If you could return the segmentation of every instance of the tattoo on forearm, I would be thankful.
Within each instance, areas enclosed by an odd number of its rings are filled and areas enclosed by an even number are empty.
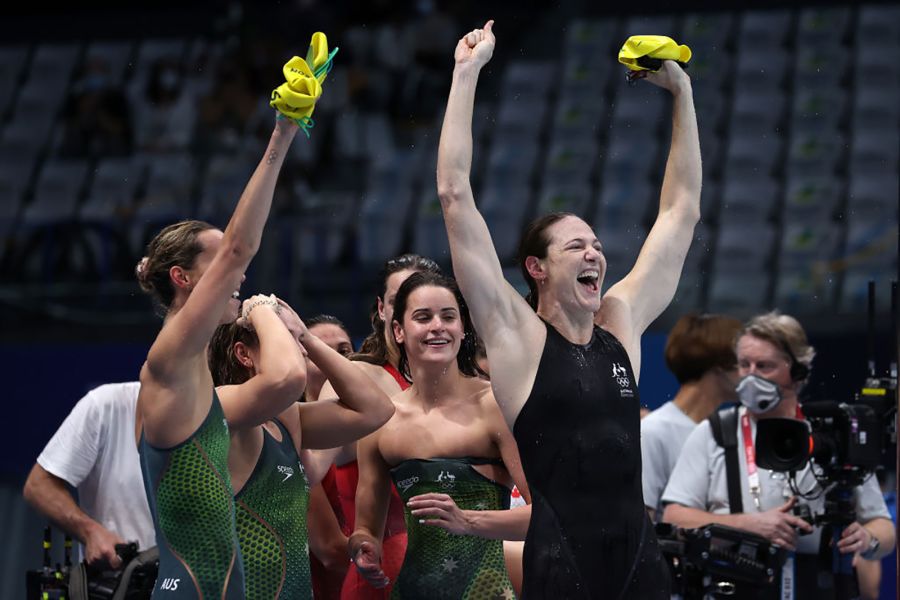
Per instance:
[[[277,150],[272,149],[274,150],[271,150],[267,158],[267,164],[271,164],[275,162],[278,158],[278,154]]]

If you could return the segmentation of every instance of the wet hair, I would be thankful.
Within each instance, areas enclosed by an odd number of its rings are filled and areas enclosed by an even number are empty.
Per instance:
[[[739,337],[749,335],[768,341],[785,353],[791,362],[791,376],[794,381],[805,381],[809,376],[815,354],[815,350],[809,343],[805,332],[798,320],[791,316],[772,311],[752,318],[747,322],[739,333]]]
[[[542,216],[531,222],[524,231],[520,240],[518,252],[518,260],[523,277],[529,288],[526,300],[533,309],[537,310],[539,298],[538,285],[528,272],[526,265],[526,259],[530,256],[534,256],[540,259],[546,258],[549,245],[551,241],[547,230],[556,223],[567,217],[578,217],[572,213],[564,212],[554,212]]]
[[[235,344],[242,341],[247,347],[259,348],[259,340],[257,334],[253,331],[234,322],[221,325],[216,329],[210,341],[207,353],[208,366],[212,376],[214,386],[231,385],[238,385],[244,383],[253,376],[253,372],[247,367],[240,363],[234,351]]]
[[[339,327],[350,337],[350,332],[342,321],[338,318],[332,315],[326,314],[320,314],[304,320],[308,330],[315,326],[325,324],[331,324]]]
[[[477,365],[477,336],[467,306],[455,279],[440,274],[427,271],[421,271],[410,275],[399,288],[394,305],[394,321],[402,325],[407,307],[407,302],[412,292],[421,287],[432,286],[448,289],[454,296],[459,308],[459,314],[462,321],[464,334],[457,357],[458,368],[464,375],[472,377],[487,377],[487,374]],[[399,371],[407,380],[412,381],[406,351],[403,344],[398,344],[400,354]]]
[[[199,233],[217,228],[206,222],[194,220],[186,220],[165,227],[149,242],[146,254],[136,266],[135,273],[143,292],[149,293],[164,314],[174,302],[175,290],[170,278],[169,272],[172,267],[179,266],[185,269],[193,268],[198,255],[204,250],[199,240]]]
[[[668,336],[664,353],[667,366],[681,384],[698,380],[707,372],[716,368],[727,370],[735,369],[737,364],[734,345],[743,324],[738,319],[718,314],[698,314],[692,313],[683,316],[675,323]]]
[[[384,302],[388,278],[395,273],[407,270],[418,272],[428,272],[438,274],[442,272],[440,266],[434,261],[416,254],[404,254],[387,260],[379,274],[381,288],[377,296],[376,302],[371,314],[372,331],[363,342],[357,355],[352,355],[351,359],[359,359],[381,365],[387,362],[388,355],[387,348],[387,341],[384,334],[385,324],[377,312],[377,298]]]

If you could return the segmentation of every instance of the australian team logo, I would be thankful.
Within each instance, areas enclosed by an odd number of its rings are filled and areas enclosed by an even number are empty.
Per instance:
[[[449,471],[442,470],[436,478],[436,482],[441,484],[441,488],[447,489],[452,488],[455,484],[456,476]]]
[[[633,391],[630,386],[631,384],[627,369],[618,363],[612,363],[612,376],[620,387],[620,395],[623,397],[633,397]]]

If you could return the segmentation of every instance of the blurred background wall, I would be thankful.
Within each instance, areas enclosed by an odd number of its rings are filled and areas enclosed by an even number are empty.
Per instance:
[[[449,255],[434,184],[437,143],[456,39],[488,18],[496,19],[497,51],[479,83],[474,130],[473,188],[511,282],[523,287],[513,255],[520,230],[534,215],[553,210],[573,211],[595,224],[610,263],[606,288],[626,273],[653,221],[669,139],[669,98],[651,85],[628,86],[615,56],[623,41],[631,34],[664,34],[689,45],[704,164],[703,216],[674,301],[644,339],[642,402],[653,408],[670,398],[677,386],[661,360],[666,331],[686,311],[724,312],[742,318],[774,308],[799,316],[819,351],[808,396],[846,400],[861,384],[866,364],[866,286],[877,281],[876,327],[879,364],[885,367],[892,339],[889,282],[897,279],[898,153],[900,149],[900,3],[755,3],[753,10],[737,10],[723,1],[605,6],[585,1],[503,3],[435,0],[354,2],[295,0],[276,3],[89,2],[53,13],[25,4],[3,7],[0,21],[0,362],[7,385],[3,434],[0,438],[0,532],[14,551],[0,562],[0,598],[20,597],[21,569],[39,564],[39,519],[21,504],[19,488],[38,453],[80,396],[101,382],[134,380],[160,322],[132,276],[145,244],[163,225],[184,218],[203,218],[222,228],[264,148],[274,119],[267,95],[282,80],[281,65],[293,54],[304,56],[312,32],[322,30],[339,50],[308,140],[300,134],[283,171],[262,246],[242,293],[276,292],[306,316],[326,311],[346,321],[357,341],[366,335],[381,262],[403,251],[419,252],[449,266]]]

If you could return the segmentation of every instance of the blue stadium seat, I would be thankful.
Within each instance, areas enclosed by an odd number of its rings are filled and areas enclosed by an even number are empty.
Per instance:
[[[898,215],[897,209],[898,187],[898,173],[881,169],[877,169],[873,172],[864,171],[851,173],[849,181],[846,213],[848,218],[859,218],[865,220],[890,222],[892,220],[896,222]]]
[[[768,305],[769,289],[772,283],[772,275],[768,270],[760,269],[746,269],[738,271],[728,269],[716,270],[711,273],[708,288],[707,311],[727,314],[742,318],[759,312]]]
[[[724,226],[738,226],[742,223],[758,225],[770,219],[780,199],[781,189],[777,179],[759,174],[750,174],[745,176],[728,178],[724,180],[718,217],[719,225]]]
[[[809,7],[801,9],[797,29],[797,34],[798,43],[819,45],[839,43],[848,35],[853,16],[852,9],[848,6],[842,7]]]
[[[591,195],[590,186],[586,183],[582,183],[567,181],[545,180],[543,188],[539,194],[538,213],[543,214],[553,212],[570,212],[588,220],[587,213]]]
[[[791,223],[802,222],[820,224],[825,224],[831,221],[843,196],[842,186],[835,176],[826,174],[806,174],[789,172],[787,177],[783,215],[783,223]]]
[[[734,273],[749,272],[764,269],[772,257],[776,234],[776,229],[768,223],[746,223],[728,223],[720,225],[716,242],[714,263],[716,272],[727,272]]]
[[[776,278],[773,305],[783,312],[789,314],[831,314],[834,309],[839,280],[838,275],[830,271],[825,263],[815,263],[794,267],[780,265]]]
[[[45,163],[37,177],[33,201],[25,207],[22,217],[23,226],[33,227],[73,220],[76,214],[77,204],[88,173],[88,162],[80,160],[53,160]]]
[[[747,11],[741,15],[739,26],[738,41],[740,48],[760,47],[758,46],[779,47],[786,42],[787,37],[792,30],[792,15],[790,10],[786,9]]]
[[[835,259],[839,253],[843,231],[841,227],[831,223],[825,223],[803,222],[786,223],[782,229],[779,250],[778,264],[785,267],[799,268],[817,261],[825,262]]]
[[[409,185],[397,184],[376,184],[367,190],[357,222],[357,258],[363,265],[380,265],[389,258],[400,253],[407,230],[407,224],[413,202],[412,190]]]
[[[595,226],[602,227],[606,230],[622,230],[642,223],[652,205],[658,203],[659,190],[647,181],[622,178],[621,179],[605,180],[600,192],[597,208],[592,220]]]
[[[596,142],[591,139],[572,138],[557,134],[548,152],[544,162],[543,179],[545,185],[552,183],[568,183],[575,184],[586,183],[595,169],[598,151]]]
[[[92,182],[87,192],[85,202],[80,208],[79,215],[81,220],[106,223],[112,226],[117,222],[122,221],[134,203],[137,190],[143,180],[145,167],[144,162],[138,158],[110,158],[99,161],[94,171]]]

